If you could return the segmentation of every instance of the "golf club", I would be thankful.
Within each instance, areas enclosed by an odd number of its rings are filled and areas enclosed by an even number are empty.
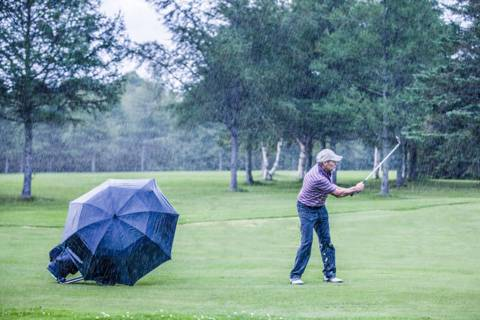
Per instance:
[[[383,160],[377,165],[363,181],[363,183],[366,183],[369,178],[378,170],[381,166],[398,148],[401,144],[400,138],[397,135],[396,138],[398,143],[397,144]]]
[[[369,174],[369,175],[362,181],[365,185],[367,181],[381,166],[398,148],[401,144],[400,138],[397,135],[396,138],[398,143],[397,144],[387,155]],[[357,193],[352,193],[351,196],[355,195]]]

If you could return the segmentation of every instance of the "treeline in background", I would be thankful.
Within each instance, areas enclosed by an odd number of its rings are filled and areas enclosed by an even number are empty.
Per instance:
[[[141,78],[135,72],[125,76],[125,89],[118,104],[110,111],[96,115],[83,115],[79,122],[54,124],[40,124],[35,129],[35,140],[33,156],[33,168],[35,172],[72,172],[125,171],[188,170],[229,170],[229,134],[218,125],[179,127],[170,106],[177,100],[175,95],[159,84]],[[22,147],[23,133],[19,125],[2,120],[2,173],[23,172],[23,151]],[[344,145],[340,144],[336,147],[347,156],[340,166],[344,169],[370,169],[373,162],[373,149],[371,155],[359,141],[352,141]],[[285,144],[281,151],[278,168],[288,170],[296,170],[298,163],[298,148],[296,144]],[[262,162],[262,151],[259,147],[253,155],[253,170],[260,170]],[[272,163],[276,150],[276,144],[267,146],[267,156]],[[239,157],[239,167],[245,169],[245,157]]]
[[[33,171],[230,170],[230,190],[238,190],[237,170],[245,170],[247,183],[254,183],[252,170],[260,169],[264,179],[272,179],[277,169],[297,170],[300,180],[313,164],[315,152],[328,146],[345,156],[340,169],[368,169],[386,155],[400,136],[401,146],[394,158],[382,167],[381,194],[389,194],[388,171],[397,169],[397,186],[420,177],[451,178],[480,178],[480,5],[477,1],[341,0],[223,0],[201,1],[149,0],[172,34],[172,45],[167,46],[157,43],[135,43],[127,38],[121,16],[110,18],[99,12],[100,1],[88,0],[74,1],[25,0],[0,3],[0,158],[4,172],[24,172],[23,198],[31,197],[31,180]],[[133,73],[123,75],[119,69],[126,59],[149,65],[153,79],[146,80]]]

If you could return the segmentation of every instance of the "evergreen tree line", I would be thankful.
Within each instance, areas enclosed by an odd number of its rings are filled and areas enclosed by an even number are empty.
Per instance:
[[[358,1],[354,0],[328,1],[299,0],[295,1],[266,0],[214,1],[207,5],[201,1],[192,0],[187,4],[173,0],[150,0],[164,16],[177,44],[174,50],[160,50],[155,45],[150,48],[160,70],[165,64],[174,65],[167,71],[189,81],[182,82],[183,101],[175,106],[177,115],[184,123],[219,123],[229,132],[231,149],[231,190],[237,189],[237,169],[239,145],[249,152],[272,140],[296,142],[300,150],[298,172],[300,179],[312,164],[313,150],[316,146],[335,148],[338,142],[358,139],[370,149],[379,150],[378,159],[386,155],[395,143],[396,135],[402,140],[395,167],[397,171],[397,185],[402,185],[406,179],[416,180],[419,175],[454,178],[479,178],[478,130],[479,126],[478,51],[479,37],[478,29],[479,5],[474,1],[458,1],[450,6],[427,0],[417,1]],[[388,173],[392,166],[387,162],[382,167],[381,195],[389,192]],[[457,15],[458,23],[446,21],[442,16],[446,13]]]
[[[381,194],[389,193],[388,171],[397,169],[397,186],[421,176],[453,178],[480,178],[479,31],[480,5],[475,1],[459,0],[449,6],[430,0],[335,0],[222,0],[202,1],[150,0],[172,33],[175,47],[165,47],[157,43],[133,44],[125,35],[121,17],[108,18],[99,13],[99,0],[68,1],[27,0],[0,3],[0,100],[2,160],[8,168],[8,159],[14,159],[25,176],[22,196],[31,197],[31,178],[33,170],[135,170],[228,168],[231,174],[230,189],[238,190],[237,171],[245,168],[247,183],[253,183],[252,170],[260,165],[265,179],[271,179],[279,165],[288,168],[296,167],[300,180],[312,165],[316,150],[329,147],[361,161],[343,164],[345,168],[364,168],[388,153],[400,136],[401,147],[395,158],[383,165]],[[118,68],[123,59],[133,57],[150,64],[158,81],[148,83],[132,75],[122,77]],[[457,23],[443,17],[446,11],[457,16]],[[176,90],[174,95],[166,89],[166,78]]]
[[[178,98],[156,82],[143,79],[135,73],[125,75],[124,89],[118,104],[109,111],[95,115],[85,115],[75,123],[68,122],[55,124],[40,124],[35,128],[36,136],[33,154],[33,172],[73,172],[178,170],[228,170],[228,135],[221,127],[213,125],[179,129],[173,111],[169,108]],[[1,120],[2,158],[2,173],[22,172],[22,130],[18,124]],[[342,168],[361,169],[370,168],[371,158],[358,141],[356,150],[346,149],[348,157]],[[295,145],[285,145],[282,152],[279,169],[296,170],[298,153]],[[253,169],[260,170],[262,158],[258,149],[253,156]],[[244,169],[246,162],[244,156],[239,161],[239,167]]]

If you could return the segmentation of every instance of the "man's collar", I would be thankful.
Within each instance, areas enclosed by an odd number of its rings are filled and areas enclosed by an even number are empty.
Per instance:
[[[328,177],[332,176],[331,175],[331,172],[327,172],[322,166],[319,162],[318,167],[319,173]]]

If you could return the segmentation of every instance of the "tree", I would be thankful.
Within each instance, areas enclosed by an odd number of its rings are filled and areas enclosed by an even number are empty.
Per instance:
[[[21,123],[25,132],[23,163],[24,178],[22,198],[31,198],[33,132],[35,124],[43,122],[65,122],[73,120],[79,111],[90,112],[107,109],[117,97],[120,89],[118,64],[124,56],[126,43],[123,36],[123,25],[119,17],[110,20],[99,12],[100,1],[94,0],[67,1],[36,0],[0,1],[0,106],[0,113],[3,118]]]
[[[262,167],[266,165],[263,176],[265,180],[271,180],[278,166],[284,130],[279,124],[277,120],[281,107],[279,97],[284,93],[283,80],[285,72],[285,67],[278,55],[282,50],[284,38],[279,30],[286,13],[285,7],[277,1],[267,0],[249,1],[251,7],[242,18],[243,22],[240,31],[249,47],[245,57],[246,61],[244,75],[249,84],[250,113],[247,125],[243,128],[247,160],[246,171],[247,183],[253,184],[251,159],[253,146],[260,146],[262,153]],[[267,152],[269,145],[276,145],[276,156],[272,168],[268,169],[268,159]]]
[[[424,158],[422,166],[423,172],[437,177],[464,178],[480,178],[480,172],[480,28],[480,4],[476,1],[459,0],[456,4],[450,7],[453,12],[462,17],[462,24],[453,24],[455,32],[447,41],[446,55],[448,59],[441,65],[419,74],[416,82],[412,87],[412,104],[426,106],[424,115],[409,132],[423,141],[422,147],[419,151]]]
[[[262,125],[264,118],[268,113],[264,110],[270,103],[266,93],[272,93],[265,89],[272,81],[265,67],[258,67],[266,62],[265,55],[269,48],[260,44],[266,43],[271,44],[266,38],[273,34],[274,28],[262,22],[262,12],[275,16],[276,1],[269,0],[252,2],[246,0],[238,1],[223,0],[216,3],[215,7],[202,11],[197,1],[191,1],[187,4],[181,5],[175,1],[153,1],[160,10],[167,10],[166,21],[175,36],[177,47],[172,55],[177,57],[173,63],[176,68],[187,72],[189,81],[183,84],[184,94],[184,101],[177,105],[177,113],[181,120],[198,124],[211,123],[219,123],[225,126],[230,135],[231,156],[230,163],[230,189],[234,191],[238,189],[237,177],[240,136],[243,131],[247,145],[249,151],[254,143],[249,137],[253,137]],[[264,34],[252,28],[252,24],[268,29]],[[164,66],[165,62],[160,58],[158,64]]]
[[[132,145],[128,149],[138,155],[138,170],[145,171],[148,167],[148,159],[161,138],[166,135],[170,127],[168,115],[160,110],[162,106],[168,103],[165,88],[157,82],[151,82],[143,80],[136,73],[131,73],[126,76],[125,90],[128,94],[123,95],[121,101],[121,108],[123,112],[123,117],[127,119],[120,133],[120,137],[127,142],[125,145]]]
[[[302,180],[306,170],[312,166],[313,160],[312,152],[316,142],[320,140],[325,148],[327,140],[331,142],[349,138],[352,132],[351,124],[356,116],[356,107],[348,102],[350,94],[350,84],[346,83],[336,69],[337,65],[333,62],[336,58],[338,52],[323,50],[328,44],[329,35],[334,32],[336,27],[332,22],[337,11],[347,8],[352,5],[351,1],[320,1],[303,0],[293,2],[284,22],[282,32],[286,39],[280,42],[287,44],[280,48],[280,56],[284,65],[282,86],[286,89],[282,98],[285,107],[278,121],[284,127],[287,136],[298,143],[300,150],[298,165],[298,176]]]
[[[107,154],[112,154],[112,130],[109,112],[106,112],[99,115],[82,115],[81,122],[69,124],[63,135],[63,139],[67,145],[67,154],[74,166],[71,170],[88,170],[92,172],[113,169],[101,165],[102,159]],[[118,161],[110,161],[115,163]]]
[[[395,133],[399,132],[405,124],[405,118],[401,116],[404,105],[398,98],[413,81],[415,74],[435,64],[441,52],[439,39],[444,35],[445,26],[441,18],[441,12],[436,2],[427,0],[418,1],[404,0],[399,1],[383,0],[357,2],[347,10],[338,11],[332,20],[336,30],[329,37],[329,45],[324,48],[338,54],[334,64],[340,75],[366,97],[370,98],[372,109],[364,110],[371,115],[379,115],[371,118],[372,122],[363,122],[371,128],[378,128],[374,134],[381,143],[383,156],[389,152]],[[387,160],[382,167],[381,195],[389,195],[388,173],[389,166]],[[367,133],[367,140],[371,140],[372,132],[361,128],[357,131]]]

